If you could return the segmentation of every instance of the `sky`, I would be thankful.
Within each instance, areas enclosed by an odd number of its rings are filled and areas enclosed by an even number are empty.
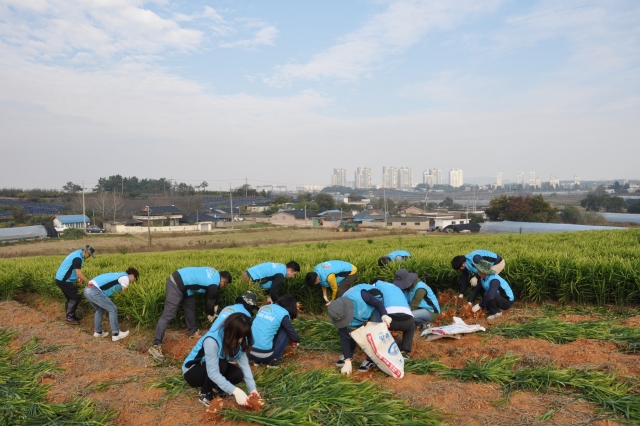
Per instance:
[[[640,1],[543,1],[465,0],[421,1],[290,1],[0,0],[0,187],[59,188],[69,181],[93,187],[99,178],[117,174],[147,178],[167,177],[195,185],[207,180],[210,189],[252,185],[328,185],[334,168],[346,168],[349,181],[357,167],[371,167],[373,184],[381,184],[382,166],[412,167],[414,183],[421,183],[424,169],[463,169],[465,180],[502,173],[506,182],[514,182],[518,172],[534,172],[545,181],[552,175],[564,180],[579,175],[583,180],[639,178],[640,106]]]

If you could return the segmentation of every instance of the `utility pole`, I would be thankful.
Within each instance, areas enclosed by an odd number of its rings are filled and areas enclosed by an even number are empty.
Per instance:
[[[124,179],[124,177],[122,177],[121,182],[121,195],[123,195]]]
[[[147,207],[148,217],[148,242],[149,248],[151,245],[151,241],[150,224],[150,206],[145,206]]]
[[[86,232],[87,226],[86,222],[85,205],[85,200],[84,181],[82,181],[82,200],[83,218],[84,229]]]
[[[231,228],[233,231],[234,227],[234,219],[233,206],[232,195],[231,186],[231,182],[229,186],[230,188],[229,194],[230,198],[230,203],[231,209],[230,207],[231,221]]]
[[[248,184],[248,180],[249,179],[245,178],[245,198],[247,198]]]
[[[387,210],[386,193],[386,189],[387,188],[383,187],[383,199],[384,217],[384,227],[386,230],[387,226]]]

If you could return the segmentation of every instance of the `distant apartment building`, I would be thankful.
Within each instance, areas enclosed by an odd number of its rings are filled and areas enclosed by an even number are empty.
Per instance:
[[[371,169],[367,167],[358,167],[355,173],[355,189],[369,189],[372,187],[371,182]]]
[[[550,186],[554,188],[554,189],[558,188],[560,184],[560,180],[555,176],[551,175],[550,178]]]
[[[382,180],[382,184],[383,188],[391,189],[392,188],[398,188],[398,170],[394,167],[387,167],[383,167]]]
[[[432,169],[428,169],[423,172],[423,183],[431,186],[436,185],[442,185],[442,171],[434,168]]]
[[[531,172],[530,171],[529,186],[532,187],[536,188],[536,176],[535,171]]]
[[[267,192],[271,191],[272,192],[287,192],[288,190],[286,186],[282,185],[264,185],[260,186],[257,186],[256,189],[259,192],[263,191]]]
[[[331,186],[346,186],[346,170],[344,169],[338,169],[334,168],[334,171],[332,176],[331,177]]]
[[[580,177],[574,174],[574,185],[580,185]]]
[[[517,176],[517,182],[516,180],[517,185],[522,186],[524,185],[524,172],[519,172]]]
[[[503,174],[504,173],[500,172],[497,174],[496,181],[496,187],[499,188],[503,187]]]
[[[449,185],[455,188],[460,188],[463,184],[463,171],[460,169],[451,169],[449,172]]]
[[[399,169],[398,178],[398,187],[404,189],[409,189],[413,188],[412,169],[407,167],[403,167]]]

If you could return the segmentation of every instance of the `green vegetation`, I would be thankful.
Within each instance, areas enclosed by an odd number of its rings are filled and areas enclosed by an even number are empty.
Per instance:
[[[537,392],[543,391],[560,390],[572,393],[589,402],[599,406],[606,411],[621,417],[634,423],[640,421],[640,396],[631,380],[616,375],[593,371],[558,368],[550,365],[518,367],[519,357],[508,352],[502,357],[490,359],[469,360],[466,366],[460,369],[447,367],[437,361],[420,359],[408,360],[404,370],[420,374],[436,373],[445,377],[464,381],[487,382],[496,383],[502,386],[505,394],[517,390]]]
[[[67,403],[57,404],[51,404],[45,398],[48,391],[48,386],[40,384],[40,379],[44,376],[61,370],[48,361],[36,361],[32,355],[39,344],[36,337],[30,342],[13,353],[9,347],[15,334],[0,329],[0,425],[103,425],[109,423],[116,413],[110,412],[97,412],[94,403],[84,399],[73,399]]]
[[[492,199],[489,206],[484,213],[492,220],[504,220],[526,222],[554,222],[556,218],[556,210],[540,195],[526,197],[518,196],[503,196]]]
[[[366,381],[358,383],[330,370],[319,370],[299,372],[290,367],[276,370],[263,369],[256,379],[257,384],[267,404],[261,412],[253,413],[226,406],[219,413],[231,421],[250,421],[265,425],[310,425],[393,425],[404,426],[441,424],[440,416],[430,409],[416,409],[411,407],[403,400],[394,398],[392,393],[381,389],[372,383]]]
[[[333,325],[331,321],[319,318],[309,319],[302,317],[298,317],[293,323],[296,330],[300,334],[301,340],[301,345],[305,350],[320,351],[324,351],[341,352],[341,347],[340,340],[337,328]]]

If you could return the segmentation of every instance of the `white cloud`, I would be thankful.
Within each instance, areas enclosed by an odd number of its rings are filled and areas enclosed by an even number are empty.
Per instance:
[[[273,26],[264,26],[265,24],[252,22],[252,23],[246,26],[250,28],[258,26],[261,27],[255,33],[252,38],[246,39],[242,39],[229,42],[223,42],[219,45],[226,48],[239,47],[247,49],[254,49],[260,46],[271,46],[275,45],[275,39],[279,34],[279,30]]]
[[[402,54],[410,47],[421,41],[428,32],[448,29],[466,18],[492,10],[502,1],[496,0],[463,0],[439,2],[430,2],[406,0],[390,3],[386,10],[370,18],[361,28],[346,35],[335,45],[325,51],[316,55],[306,64],[291,63],[276,67],[274,76],[264,80],[269,84],[276,86],[284,84],[294,79],[313,80],[326,77],[344,80],[355,80],[369,72],[381,67],[388,56]]]

